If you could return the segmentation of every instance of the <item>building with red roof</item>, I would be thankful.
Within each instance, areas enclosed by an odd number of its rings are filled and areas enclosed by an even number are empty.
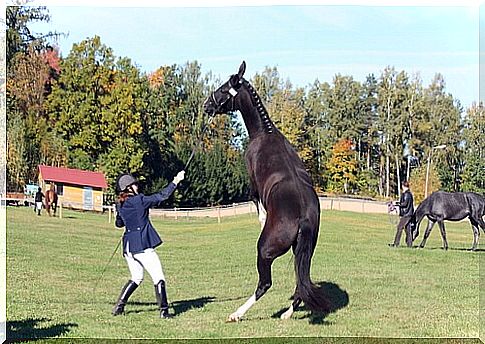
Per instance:
[[[39,185],[44,192],[54,185],[59,199],[63,206],[78,209],[102,211],[104,193],[108,187],[104,174],[100,172],[86,171],[77,169],[53,167],[51,166],[39,165]]]

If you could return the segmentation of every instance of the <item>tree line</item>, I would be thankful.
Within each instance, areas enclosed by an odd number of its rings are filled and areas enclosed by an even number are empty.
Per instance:
[[[247,199],[250,194],[244,160],[244,149],[248,137],[236,113],[216,117],[210,124],[202,109],[203,101],[221,82],[210,73],[202,75],[200,63],[194,61],[181,65],[162,66],[153,72],[143,73],[128,57],[119,57],[96,36],[74,44],[67,56],[61,57],[52,42],[59,37],[59,33],[33,34],[27,26],[34,21],[49,21],[49,15],[44,7],[7,7],[7,190],[21,189],[25,183],[36,180],[38,164],[103,171],[112,191],[113,183],[119,173],[129,171],[140,178],[147,193],[159,190],[183,167],[195,146],[196,153],[187,171],[187,179],[173,197],[170,205],[206,205],[225,204]],[[250,80],[260,95],[273,121],[295,147],[313,177],[316,188],[321,192],[391,198],[398,194],[400,181],[409,178],[419,199],[424,193],[425,174],[430,161],[428,189],[485,191],[485,119],[483,105],[475,104],[464,110],[457,99],[446,92],[444,77],[438,73],[427,87],[418,76],[388,67],[377,76],[369,75],[362,83],[349,76],[336,74],[331,82],[316,81],[305,87],[296,87],[281,77],[276,67],[268,67],[253,76]]]

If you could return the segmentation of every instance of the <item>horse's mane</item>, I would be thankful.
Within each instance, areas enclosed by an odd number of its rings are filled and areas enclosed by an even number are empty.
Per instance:
[[[267,111],[263,104],[261,99],[259,95],[251,84],[247,80],[243,79],[243,84],[245,85],[249,92],[253,104],[256,108],[264,125],[265,129],[267,133],[271,133],[276,130],[270,119]]]

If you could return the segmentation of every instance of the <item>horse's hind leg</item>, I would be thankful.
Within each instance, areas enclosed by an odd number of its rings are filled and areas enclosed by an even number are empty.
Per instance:
[[[479,239],[480,233],[479,225],[478,223],[474,218],[470,217],[470,221],[472,226],[473,232],[473,244],[471,250],[474,251],[476,250],[479,243]]]
[[[446,236],[445,225],[444,227],[444,222],[443,220],[439,220],[438,223],[440,230],[443,242],[443,248],[444,250],[448,250],[448,244]]]
[[[288,310],[283,313],[280,318],[286,320],[286,319],[290,319],[292,315],[294,312],[302,302],[302,300],[297,291],[296,291],[294,295],[294,298],[292,303],[288,309]]]
[[[433,221],[430,219],[428,219],[428,225],[426,231],[425,231],[423,239],[419,246],[420,248],[424,248],[427,240],[435,223],[435,221]]]

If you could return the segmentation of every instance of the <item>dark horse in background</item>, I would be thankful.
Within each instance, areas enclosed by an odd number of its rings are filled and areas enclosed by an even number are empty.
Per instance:
[[[250,307],[265,294],[272,284],[271,266],[274,260],[292,248],[295,256],[296,287],[292,304],[286,312],[281,315],[282,320],[290,318],[293,312],[303,301],[308,308],[314,311],[325,312],[329,311],[329,304],[322,292],[310,279],[310,271],[311,259],[316,245],[319,230],[320,212],[319,201],[310,177],[297,153],[288,141],[273,124],[259,96],[249,82],[243,78],[246,66],[243,61],[237,74],[231,76],[229,80],[211,94],[204,104],[204,110],[210,115],[227,113],[239,110],[242,116],[249,135],[249,142],[245,155],[247,168],[249,173],[252,195],[257,205],[262,229],[257,246],[257,268],[259,279],[255,293],[245,303],[229,316],[228,321],[239,321]]]
[[[54,184],[50,184],[50,189],[46,191],[45,198],[45,207],[50,217],[51,216],[51,209],[53,212],[53,216],[55,216],[57,207],[58,200],[58,196],[56,192]]]
[[[445,220],[452,221],[459,221],[468,217],[472,226],[474,237],[473,244],[471,249],[476,250],[478,245],[480,232],[479,227],[485,232],[485,224],[483,217],[485,214],[485,197],[477,193],[469,192],[457,192],[451,193],[440,191],[434,193],[424,200],[418,207],[415,212],[416,225],[413,232],[413,241],[419,234],[419,224],[426,215],[428,218],[428,225],[421,243],[420,248],[424,247],[432,229],[435,223],[438,222],[443,240],[443,248],[448,250],[448,245],[444,223]]]

